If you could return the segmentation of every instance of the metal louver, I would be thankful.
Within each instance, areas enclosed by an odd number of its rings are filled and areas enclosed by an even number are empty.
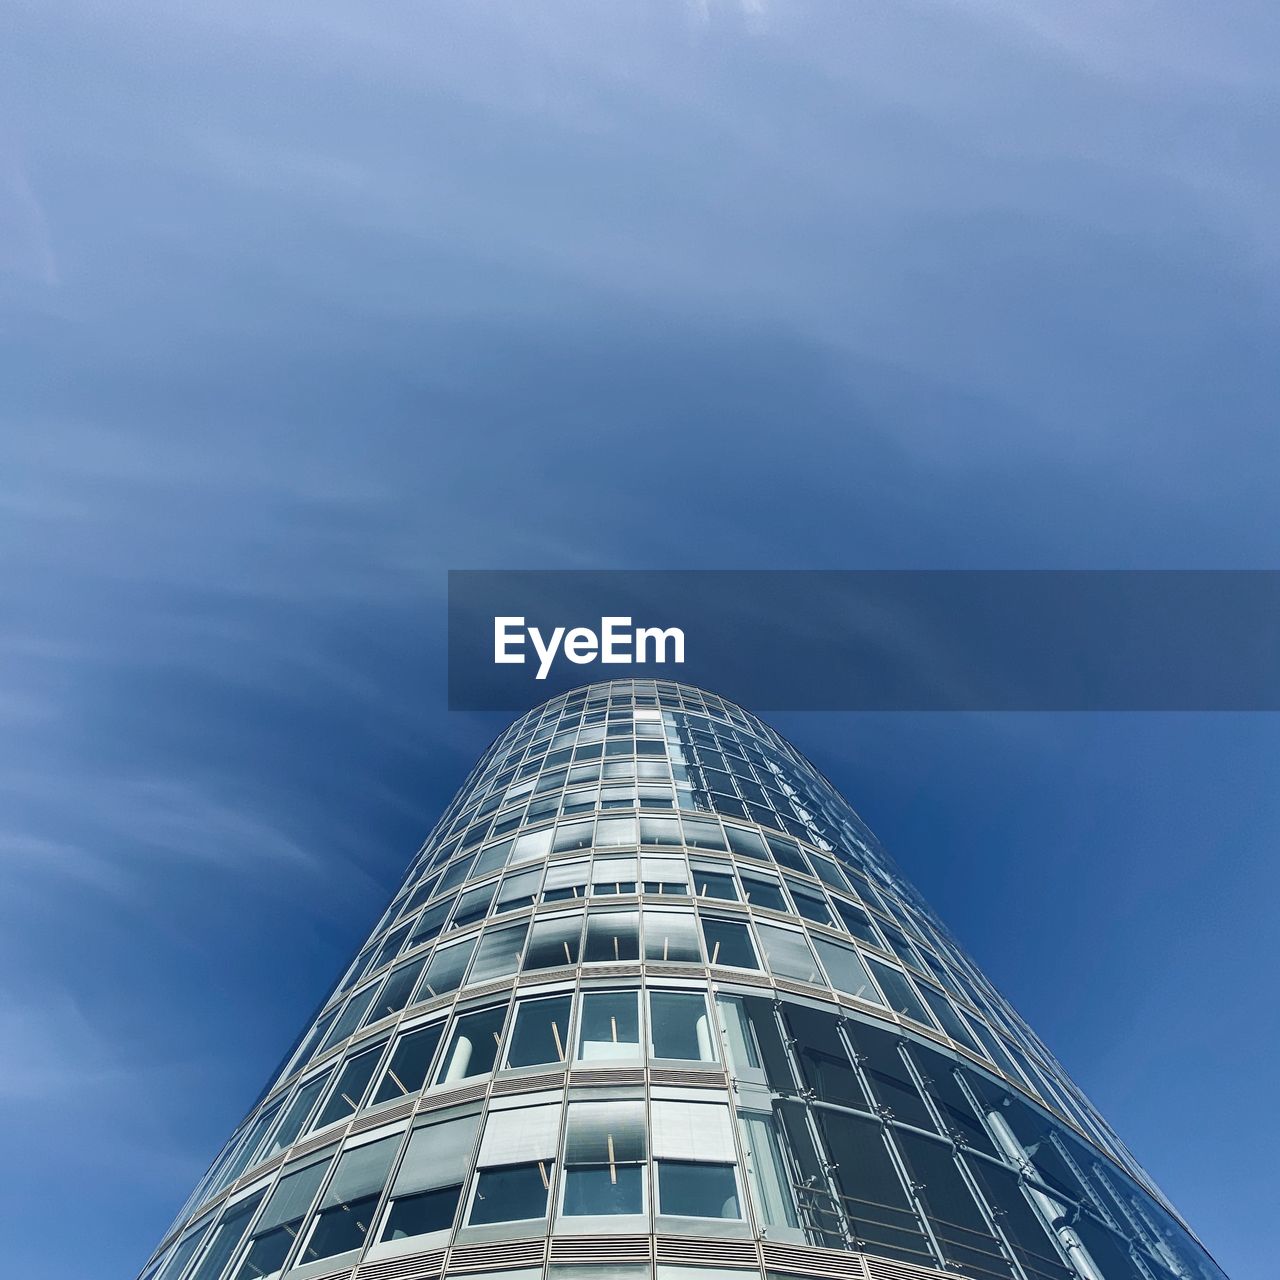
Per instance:
[[[838,1280],[869,1280],[863,1255],[842,1250],[822,1249],[796,1245],[784,1245],[765,1242],[760,1247],[766,1270],[779,1270],[794,1274]]]
[[[529,1240],[497,1241],[475,1246],[456,1247],[450,1252],[448,1263],[450,1274],[484,1272],[541,1266],[545,1257],[547,1242],[544,1236]]]
[[[656,1240],[656,1259],[659,1264],[666,1264],[734,1268],[759,1269],[759,1255],[754,1241],[741,1239],[686,1236],[659,1236]]]
[[[365,1264],[356,1272],[356,1280],[434,1280],[443,1271],[444,1251],[438,1250],[425,1253],[414,1254],[384,1261]]]
[[[951,1273],[932,1268],[922,1267],[914,1264],[871,1255],[864,1255],[863,1259],[870,1280],[952,1280]]]
[[[550,1259],[551,1263],[584,1263],[605,1264],[648,1263],[652,1256],[652,1239],[646,1235],[602,1235],[595,1234],[571,1237],[554,1237],[551,1242]]]

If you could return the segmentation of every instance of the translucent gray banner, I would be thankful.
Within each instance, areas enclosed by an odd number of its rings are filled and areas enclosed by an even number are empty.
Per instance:
[[[604,679],[657,678],[700,684],[756,710],[1068,711],[1276,710],[1280,705],[1280,571],[595,571],[461,570],[449,574],[449,700],[452,710],[519,710],[576,685]]]

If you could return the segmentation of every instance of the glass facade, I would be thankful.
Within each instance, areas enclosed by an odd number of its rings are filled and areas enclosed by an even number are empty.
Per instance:
[[[750,713],[700,689],[664,682],[621,681],[578,689],[535,708],[495,740],[431,833],[383,917],[258,1103],[216,1158],[142,1273],[148,1280],[423,1279],[500,1274],[515,1280],[709,1280],[756,1275],[918,1280],[957,1274],[980,1280],[1224,1280],[1221,1271],[1052,1055],[968,958],[846,802],[794,748]]]

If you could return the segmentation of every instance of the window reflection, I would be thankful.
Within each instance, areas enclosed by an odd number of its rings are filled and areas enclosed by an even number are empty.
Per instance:
[[[565,1063],[567,1054],[569,1023],[573,997],[566,995],[544,999],[524,1001],[518,1004],[507,1056],[507,1066],[512,1068],[539,1065]]]
[[[437,1083],[448,1084],[486,1074],[493,1069],[507,1009],[504,1005],[475,1011],[462,1015],[456,1020]]]
[[[639,1058],[639,994],[634,991],[588,992],[582,998],[577,1058],[583,1062],[633,1061]]]
[[[694,992],[655,991],[650,993],[650,1052],[653,1057],[709,1062],[718,1060],[705,997]]]

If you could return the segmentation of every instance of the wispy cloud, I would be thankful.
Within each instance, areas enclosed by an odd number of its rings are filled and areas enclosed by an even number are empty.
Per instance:
[[[444,714],[442,596],[448,567],[1269,565],[1280,552],[1274,508],[1277,311],[1276,24],[1267,6],[1141,8],[988,3],[615,5],[259,3],[19,4],[7,29],[0,89],[0,386],[0,963],[27,988],[0,1016],[13,1109],[47,1087],[30,1061],[45,1059],[63,1094],[101,1102],[29,1147],[48,1154],[39,1212],[72,1198],[102,1212],[92,1254],[31,1249],[10,1264],[32,1280],[61,1280],[138,1262],[182,1191],[146,1199],[120,1177],[98,1181],[96,1200],[66,1167],[119,1158],[120,1132],[140,1127],[139,1169],[208,1154],[369,923],[404,862],[495,725]],[[958,751],[936,777],[998,788],[974,821],[1019,804]],[[155,1061],[153,1123],[120,1082]],[[875,744],[838,757],[851,771],[879,760]],[[1032,729],[1004,727],[992,740],[1034,741]],[[906,774],[919,747],[898,737]]]
[[[48,220],[25,167],[15,149],[0,140],[0,277],[7,273],[51,287],[59,285],[60,273]]]

